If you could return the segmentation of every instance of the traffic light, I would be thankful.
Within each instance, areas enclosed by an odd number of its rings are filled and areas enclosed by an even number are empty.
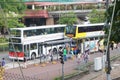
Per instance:
[[[63,53],[61,51],[60,56],[60,60],[61,64],[64,64]]]

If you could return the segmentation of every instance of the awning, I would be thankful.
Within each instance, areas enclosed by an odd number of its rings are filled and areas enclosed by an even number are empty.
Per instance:
[[[27,10],[29,11],[25,11],[25,16],[23,17],[28,18],[48,18],[48,11],[44,10]]]

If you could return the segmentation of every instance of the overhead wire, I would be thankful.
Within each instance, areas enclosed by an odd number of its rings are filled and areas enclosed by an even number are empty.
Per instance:
[[[7,19],[3,10],[0,4],[0,10],[2,14],[4,19],[3,18],[5,26],[5,27],[7,30],[9,37],[10,37],[11,37],[11,34],[8,28]],[[19,60],[18,60],[17,61],[17,62],[19,66],[21,74],[22,74],[23,80],[25,80],[25,78],[21,67],[20,64]],[[12,39],[10,38],[10,40],[12,43],[12,47],[15,52],[15,55],[17,59],[18,59],[17,54],[13,43]]]

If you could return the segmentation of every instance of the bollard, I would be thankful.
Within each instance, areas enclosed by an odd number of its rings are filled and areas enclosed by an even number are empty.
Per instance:
[[[46,65],[47,64],[43,63],[42,62],[41,67],[45,67]]]
[[[37,63],[35,64],[34,65],[34,66],[38,66],[38,63]]]
[[[0,80],[3,80],[3,78],[5,70],[3,67],[0,67]]]
[[[56,61],[52,61],[52,64],[57,64],[57,62]]]

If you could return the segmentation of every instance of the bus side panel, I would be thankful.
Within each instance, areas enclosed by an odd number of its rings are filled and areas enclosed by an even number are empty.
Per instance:
[[[76,29],[76,36],[75,37],[76,39],[81,38],[85,38],[87,34],[86,33],[86,32],[79,33],[78,30],[78,26]]]
[[[85,33],[78,33],[77,35],[76,33],[76,38],[85,38],[87,34]]]
[[[103,36],[104,34],[104,32],[102,31],[96,31],[92,32],[88,32],[86,33],[86,37],[90,37],[99,36]]]

